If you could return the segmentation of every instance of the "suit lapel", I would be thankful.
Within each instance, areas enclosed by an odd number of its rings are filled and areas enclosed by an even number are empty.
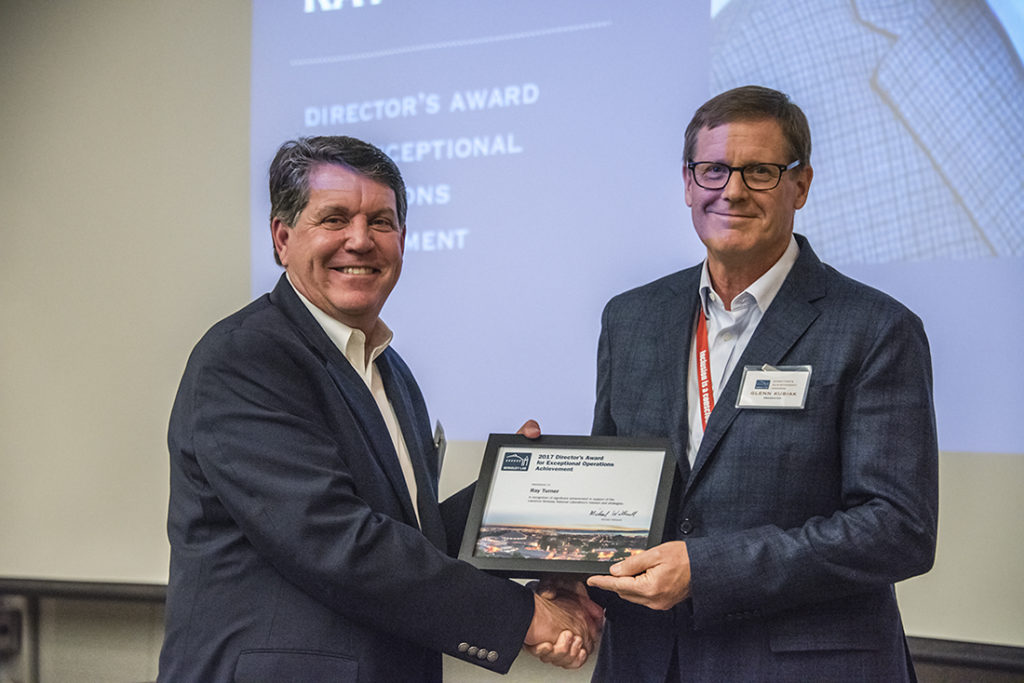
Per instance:
[[[417,507],[422,532],[439,548],[444,549],[446,545],[444,526],[438,505],[436,459],[424,451],[424,443],[420,438],[421,430],[417,429],[417,412],[407,386],[401,379],[392,364],[393,350],[388,349],[376,361],[388,397],[395,411],[413,467],[417,488]]]
[[[690,466],[687,456],[688,434],[688,412],[687,379],[693,323],[699,303],[698,289],[700,272],[700,266],[683,271],[682,277],[669,288],[669,300],[661,306],[669,313],[661,318],[663,327],[658,331],[663,343],[658,344],[658,367],[670,369],[662,375],[661,397],[670,408],[667,413],[668,422],[664,431],[671,436],[677,460],[677,467],[683,482],[690,476]]]
[[[323,358],[326,370],[332,378],[344,401],[352,412],[363,436],[370,447],[371,454],[385,474],[393,493],[400,504],[407,523],[416,526],[416,518],[397,454],[380,411],[369,389],[348,361],[305,307],[283,274],[271,295],[272,302],[280,308],[306,340],[309,346]],[[402,427],[404,434],[406,427],[403,423]]]
[[[416,527],[416,518],[399,460],[386,425],[375,400],[365,384],[345,358],[341,356],[341,362],[328,361],[328,370],[345,401],[356,417],[364,436],[371,446],[371,451],[390,483],[395,496],[400,502],[405,519],[410,524]]]
[[[779,364],[791,348],[819,315],[818,310],[811,302],[825,295],[822,265],[805,239],[798,235],[800,255],[775,298],[761,320],[725,386],[716,401],[693,466],[693,471],[686,485],[686,493],[694,486],[707,463],[716,451],[717,446],[740,412],[735,406],[743,369],[747,365]]]

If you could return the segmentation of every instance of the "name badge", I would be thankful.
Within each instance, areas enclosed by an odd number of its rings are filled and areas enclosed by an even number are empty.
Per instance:
[[[745,366],[742,375],[741,384],[736,403],[736,408],[767,409],[804,409],[812,369],[810,365],[772,367],[768,364],[760,366]]]

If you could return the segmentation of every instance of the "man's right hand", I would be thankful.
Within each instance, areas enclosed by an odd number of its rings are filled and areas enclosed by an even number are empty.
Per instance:
[[[594,631],[585,606],[577,597],[566,595],[550,598],[534,593],[535,613],[523,643],[529,651],[543,661],[567,669],[576,669],[582,666],[594,648],[599,634]]]
[[[691,575],[688,551],[684,541],[670,541],[656,546],[618,562],[609,568],[610,575],[596,575],[588,578],[586,585],[618,593],[625,600],[657,610],[668,610],[690,596]]]

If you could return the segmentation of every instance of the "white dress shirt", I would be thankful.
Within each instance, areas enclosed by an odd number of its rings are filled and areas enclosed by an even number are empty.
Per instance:
[[[728,310],[712,287],[706,258],[703,264],[699,292],[707,323],[708,345],[713,396],[716,404],[722,389],[728,381],[757,326],[784,282],[799,254],[799,248],[793,236],[785,252],[770,269],[733,299]],[[696,364],[696,324],[694,324],[687,377],[687,394],[689,433],[687,456],[692,467],[704,433],[701,419]]]
[[[417,498],[418,491],[411,459],[394,409],[386,394],[380,374],[374,361],[389,346],[394,334],[381,319],[377,321],[373,339],[368,341],[365,334],[360,330],[350,327],[328,315],[309,301],[291,284],[299,298],[356,371],[369,389],[385,423],[396,451],[417,520],[420,525]],[[369,354],[365,353],[368,343],[373,344]]]

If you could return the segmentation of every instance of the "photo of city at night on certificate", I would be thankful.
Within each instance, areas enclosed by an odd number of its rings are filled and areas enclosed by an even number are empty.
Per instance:
[[[660,543],[675,463],[667,439],[629,439],[613,437],[545,436],[532,440],[519,435],[491,434],[486,449],[459,557],[475,566],[507,576],[531,577],[550,572],[589,574],[605,573],[612,564]]]

